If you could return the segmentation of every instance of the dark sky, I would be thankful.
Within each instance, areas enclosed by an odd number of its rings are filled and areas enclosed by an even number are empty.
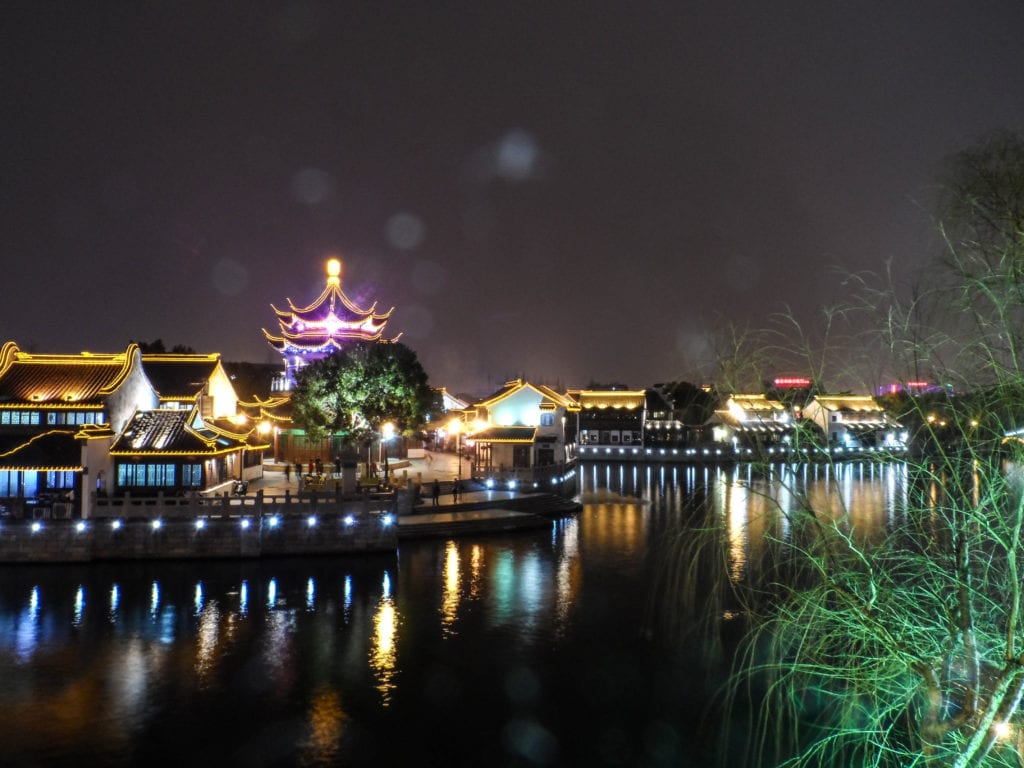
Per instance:
[[[908,271],[935,247],[927,206],[942,158],[997,128],[1024,128],[1024,4],[1017,0],[822,2],[520,2],[255,2],[13,3],[2,11],[2,337],[39,352],[115,351],[132,339],[156,339],[255,363],[273,359],[259,329],[275,323],[270,304],[307,303],[322,289],[327,256],[344,260],[343,287],[354,300],[396,307],[390,327],[418,354],[434,385],[483,394],[515,375],[568,387],[615,380],[637,388],[668,379],[692,379],[724,319],[760,324],[784,303],[804,317],[843,297],[841,270],[880,269],[889,260]]]

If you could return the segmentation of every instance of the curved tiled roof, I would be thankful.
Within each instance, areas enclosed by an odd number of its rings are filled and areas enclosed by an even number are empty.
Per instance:
[[[346,340],[355,339],[370,341],[382,340],[384,329],[393,311],[393,307],[384,313],[376,312],[376,302],[368,308],[360,307],[350,300],[341,289],[340,274],[340,262],[329,262],[327,284],[323,292],[308,306],[298,307],[288,298],[288,309],[282,310],[271,304],[279,322],[279,334],[274,334],[262,328],[264,335],[271,347],[282,353],[325,353],[341,348]],[[389,341],[398,340],[397,336]],[[332,263],[336,272],[332,272]]]
[[[532,443],[537,431],[536,427],[516,426],[500,426],[496,427],[490,427],[470,435],[473,440],[485,442],[515,442]]]
[[[241,448],[257,449],[270,447],[252,439],[254,434],[251,428],[241,430],[225,421],[204,420],[197,417],[196,408],[188,409],[162,409],[137,412],[111,446],[111,455],[212,455],[235,451]]]
[[[76,438],[75,433],[65,430],[51,430],[47,432],[28,434],[0,433],[0,470],[15,470],[20,471],[33,470],[78,471],[82,469],[81,458],[81,447]]]
[[[13,342],[7,342],[0,353],[0,405],[73,405],[78,408],[87,407],[101,407],[104,397],[115,392],[134,367],[138,347],[132,343],[124,353],[108,354],[82,353],[78,355],[40,355],[21,352]]]
[[[210,354],[166,354],[142,355],[143,370],[161,399],[193,400],[201,394],[205,385],[214,374],[220,362],[218,353]]]

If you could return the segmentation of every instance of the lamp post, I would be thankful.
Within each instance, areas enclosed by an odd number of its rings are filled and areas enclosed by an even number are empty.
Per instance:
[[[389,484],[389,468],[387,454],[387,443],[394,434],[395,429],[394,424],[387,422],[381,426],[381,437],[382,459],[384,474],[383,478],[385,487]]]
[[[463,423],[458,419],[453,419],[449,424],[448,431],[456,436],[457,444],[458,470],[458,479],[461,480],[462,460],[463,430]]]

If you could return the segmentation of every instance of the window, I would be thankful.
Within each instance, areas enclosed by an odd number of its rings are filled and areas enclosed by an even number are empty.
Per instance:
[[[52,425],[75,425],[103,423],[103,414],[100,412],[86,411],[79,412],[71,411],[65,412],[48,412],[46,415],[46,423]]]
[[[190,487],[200,487],[202,484],[202,464],[185,464],[182,468],[182,485]]]
[[[0,471],[0,498],[11,497],[16,497],[18,494],[18,477],[16,472],[10,471]]]
[[[174,464],[120,464],[118,468],[118,485],[125,487],[166,487],[175,485],[176,468]]]
[[[554,413],[549,411],[540,413],[540,426],[554,426]]]
[[[5,410],[0,412],[0,425],[36,425],[40,424],[40,411],[31,411]]]
[[[47,471],[46,474],[47,477],[46,482],[47,487],[53,489],[73,489],[74,485],[75,473],[71,471]]]

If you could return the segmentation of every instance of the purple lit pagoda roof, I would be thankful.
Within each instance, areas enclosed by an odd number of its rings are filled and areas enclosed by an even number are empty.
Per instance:
[[[279,326],[279,335],[262,329],[269,344],[281,354],[301,354],[308,355],[327,354],[341,348],[350,339],[373,341],[382,340],[384,329],[394,308],[389,309],[386,313],[376,312],[376,302],[367,309],[361,308],[352,302],[341,289],[340,272],[340,262],[333,258],[327,265],[328,277],[326,287],[319,297],[306,307],[298,307],[288,298],[288,310],[283,310],[271,305],[277,315]],[[387,340],[396,342],[398,336]]]

